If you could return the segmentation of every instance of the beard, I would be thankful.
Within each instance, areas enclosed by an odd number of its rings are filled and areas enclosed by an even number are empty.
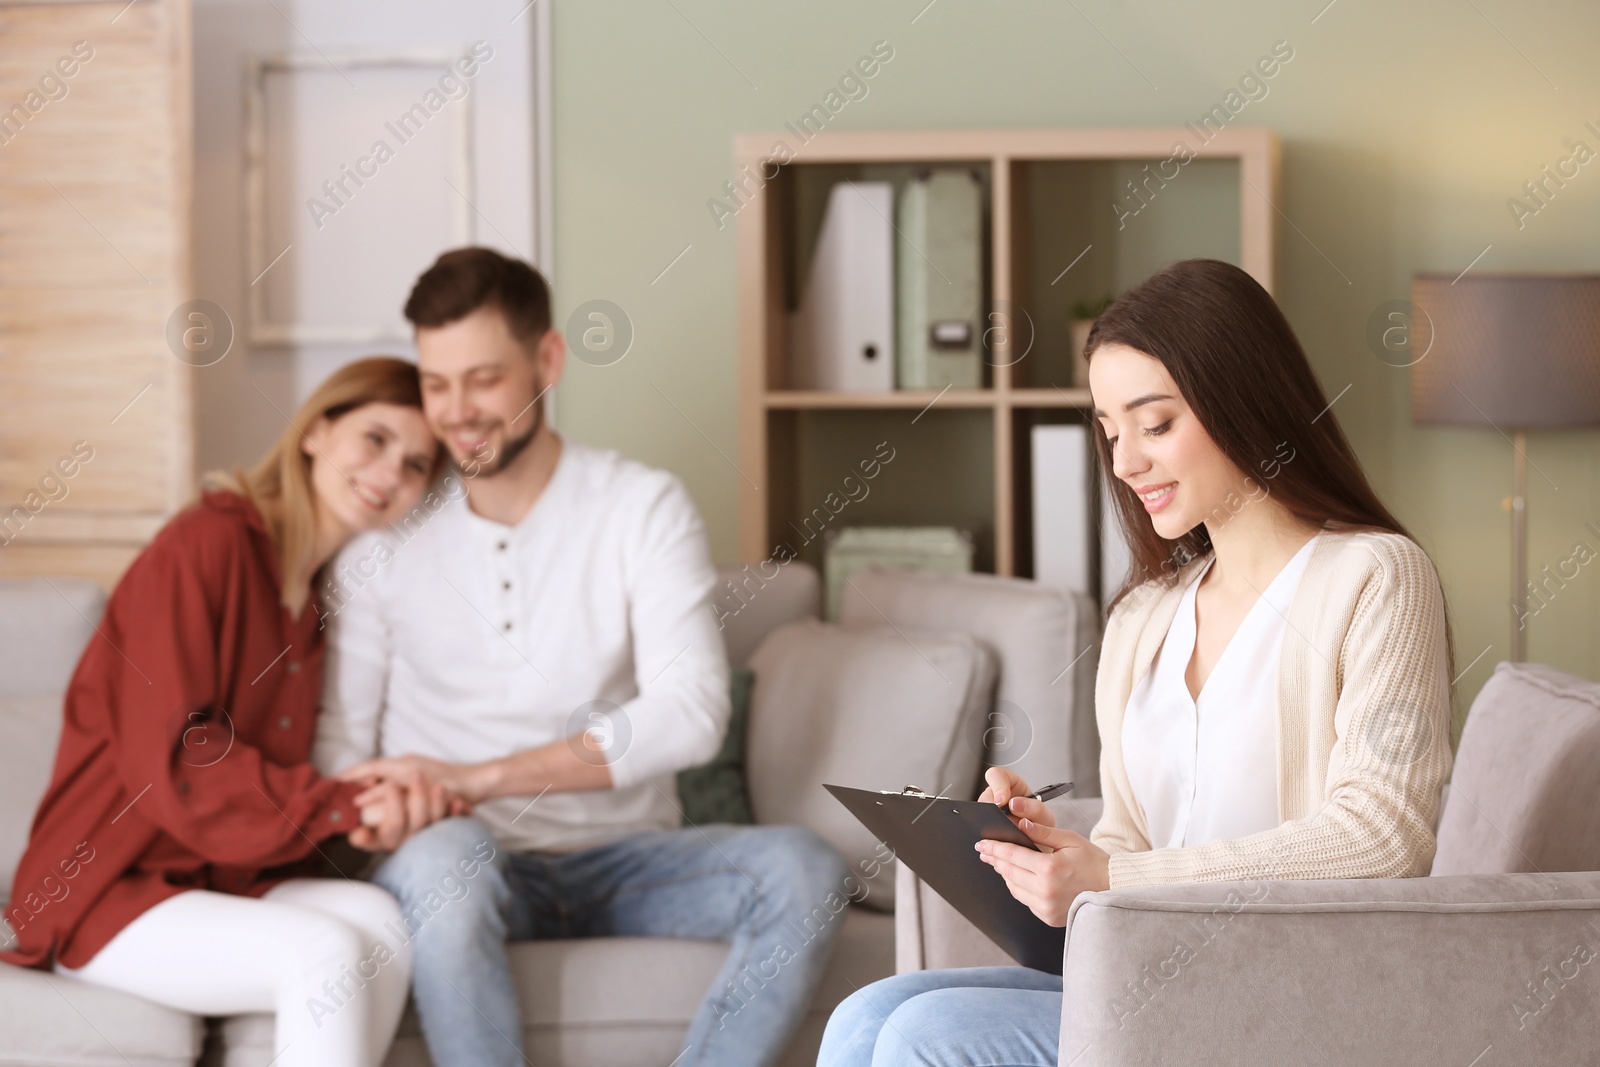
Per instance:
[[[505,471],[531,444],[543,426],[543,402],[535,402],[532,425],[524,434],[508,438],[494,454],[482,459],[471,456],[464,459],[455,456],[457,465],[469,478],[492,477]]]

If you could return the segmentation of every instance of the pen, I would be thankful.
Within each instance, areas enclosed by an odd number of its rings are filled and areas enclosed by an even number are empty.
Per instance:
[[[1026,795],[1027,798],[1043,801],[1052,800],[1072,790],[1076,784],[1072,782],[1065,782],[1044,787],[1032,793]],[[1004,809],[1009,807],[1009,801],[996,805]]]

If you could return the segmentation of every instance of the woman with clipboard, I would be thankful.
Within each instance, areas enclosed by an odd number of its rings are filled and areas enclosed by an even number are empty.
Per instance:
[[[1374,494],[1333,412],[1305,354],[1274,299],[1242,269],[1211,259],[1172,264],[1120,298],[1099,318],[1087,342],[1097,445],[1133,563],[1105,624],[1096,688],[1104,812],[1088,838],[1056,827],[1050,810],[1009,770],[991,768],[983,798],[1002,803],[1041,852],[1002,842],[979,842],[978,849],[1016,897],[1048,924],[1062,926],[1078,893],[1184,882],[1422,876],[1430,869],[1443,782],[1449,769],[1451,638],[1442,589],[1430,559]],[[1020,966],[915,972],[873,983],[842,1002],[830,1021],[818,1063],[829,1067],[995,1063],[1056,1067],[1062,1003],[1062,979]]]

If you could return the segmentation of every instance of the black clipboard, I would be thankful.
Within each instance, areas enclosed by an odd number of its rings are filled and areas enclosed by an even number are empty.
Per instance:
[[[1049,926],[1011,895],[1001,875],[981,859],[974,846],[981,839],[1005,841],[1037,849],[995,803],[960,801],[918,793],[881,792],[824,784],[825,788],[928,885],[1020,965],[1055,975],[1062,973],[1066,929]]]

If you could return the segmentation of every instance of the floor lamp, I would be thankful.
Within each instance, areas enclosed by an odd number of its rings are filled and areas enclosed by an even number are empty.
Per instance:
[[[1414,276],[1412,292],[1412,416],[1420,424],[1492,427],[1510,440],[1514,448],[1512,511],[1513,594],[1513,661],[1526,660],[1527,548],[1527,430],[1600,426],[1600,275],[1544,274],[1474,274],[1468,277],[1425,273]]]

